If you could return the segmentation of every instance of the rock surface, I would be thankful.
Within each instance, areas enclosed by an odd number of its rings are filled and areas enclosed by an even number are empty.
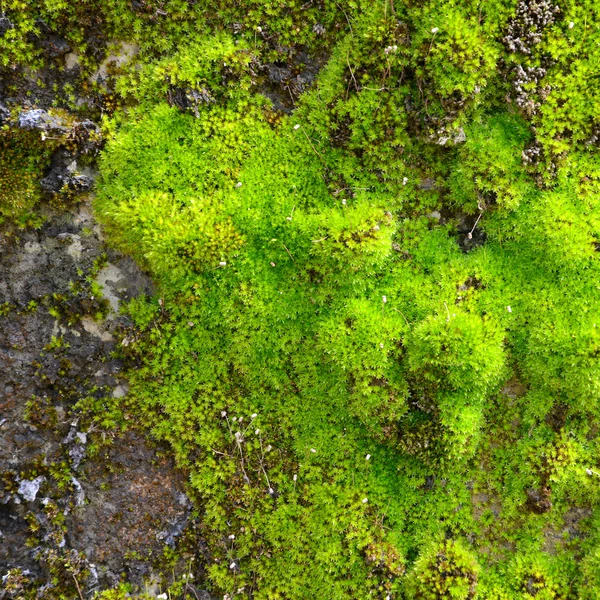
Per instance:
[[[84,398],[122,398],[127,392],[120,359],[113,357],[121,329],[129,325],[126,318],[118,314],[120,302],[153,290],[150,282],[131,260],[106,248],[87,200],[71,211],[49,213],[42,229],[20,231],[5,224],[0,231],[0,579],[0,598],[20,597],[6,591],[13,588],[51,598],[52,576],[61,565],[70,564],[84,592],[112,587],[123,577],[137,586],[155,576],[152,568],[166,544],[173,545],[187,524],[191,506],[184,493],[186,479],[136,432],[113,438],[112,444],[90,459],[87,450],[96,433],[83,425],[74,403]],[[91,283],[93,279],[103,287],[104,298],[94,297]]]

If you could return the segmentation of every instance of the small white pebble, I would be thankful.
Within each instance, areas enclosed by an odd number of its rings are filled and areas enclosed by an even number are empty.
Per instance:
[[[293,129],[296,130],[298,130],[300,128],[300,124],[295,124],[297,125],[294,125]]]

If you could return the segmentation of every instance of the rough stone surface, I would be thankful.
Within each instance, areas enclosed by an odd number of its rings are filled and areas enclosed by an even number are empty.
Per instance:
[[[185,478],[138,434],[130,432],[93,458],[88,458],[87,448],[95,433],[84,426],[73,404],[85,396],[123,398],[129,389],[121,374],[122,362],[111,355],[119,342],[119,331],[128,325],[127,319],[117,313],[120,303],[140,294],[153,292],[149,281],[132,260],[106,248],[87,201],[70,211],[50,214],[40,230],[16,230],[5,224],[0,231],[0,366],[0,579],[15,571],[42,598],[51,596],[52,585],[49,568],[58,559],[79,565],[80,585],[86,594],[115,585],[123,574],[129,582],[142,586],[145,579],[157,579],[152,569],[166,544],[174,544],[187,525],[191,506],[185,495]],[[103,286],[105,299],[93,298],[88,278],[97,260],[104,255],[106,267],[99,269],[95,279]],[[59,527],[51,515],[60,513],[65,517],[65,528]],[[106,318],[97,320],[98,311],[108,313]],[[35,533],[28,525],[36,522]]]
[[[129,433],[113,447],[103,453],[102,460],[88,461],[82,469],[82,486],[87,502],[73,510],[67,517],[67,542],[69,546],[83,552],[97,568],[100,587],[108,587],[116,584],[125,565],[129,580],[139,581],[150,576],[152,559],[156,558],[172,533],[180,533],[187,521],[191,504],[183,492],[184,482],[182,475],[175,471],[171,462],[162,458],[149,465],[149,457],[153,454],[139,435]]]
[[[18,126],[23,129],[31,130],[36,129],[44,132],[61,131],[66,131],[63,120],[53,116],[43,109],[34,109],[32,110],[26,110],[21,112],[18,117]]]

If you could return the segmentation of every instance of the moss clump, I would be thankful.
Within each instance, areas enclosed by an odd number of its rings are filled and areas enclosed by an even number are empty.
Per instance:
[[[411,572],[407,577],[406,589],[409,598],[427,600],[448,599],[467,600],[477,597],[477,582],[479,567],[472,553],[459,542],[450,540],[429,547],[416,561]]]
[[[41,188],[39,182],[43,175],[44,170],[49,164],[54,148],[53,143],[41,139],[39,132],[35,132],[4,128],[0,130],[0,222],[9,219],[15,220],[23,224],[30,222],[33,217],[33,210],[41,195]]]

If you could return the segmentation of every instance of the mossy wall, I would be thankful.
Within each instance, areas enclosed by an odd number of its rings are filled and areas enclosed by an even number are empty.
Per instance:
[[[139,365],[130,374],[131,392],[119,410],[169,444],[180,465],[188,470],[210,555],[207,584],[226,598],[592,598],[600,593],[594,568],[600,536],[598,438],[600,399],[598,140],[599,115],[594,93],[598,72],[598,8],[594,2],[385,2],[373,3],[178,2],[101,3],[108,34],[140,44],[137,59],[114,76],[122,107],[104,122],[109,141],[101,158],[96,209],[112,241],[150,271],[161,288],[157,297],[133,302],[128,308],[140,331],[123,348]],[[288,69],[282,89],[292,97],[288,112],[276,110],[270,96],[275,78],[269,68]],[[299,90],[298,77],[315,55],[323,64],[316,82]],[[72,19],[68,7],[54,17]]]

